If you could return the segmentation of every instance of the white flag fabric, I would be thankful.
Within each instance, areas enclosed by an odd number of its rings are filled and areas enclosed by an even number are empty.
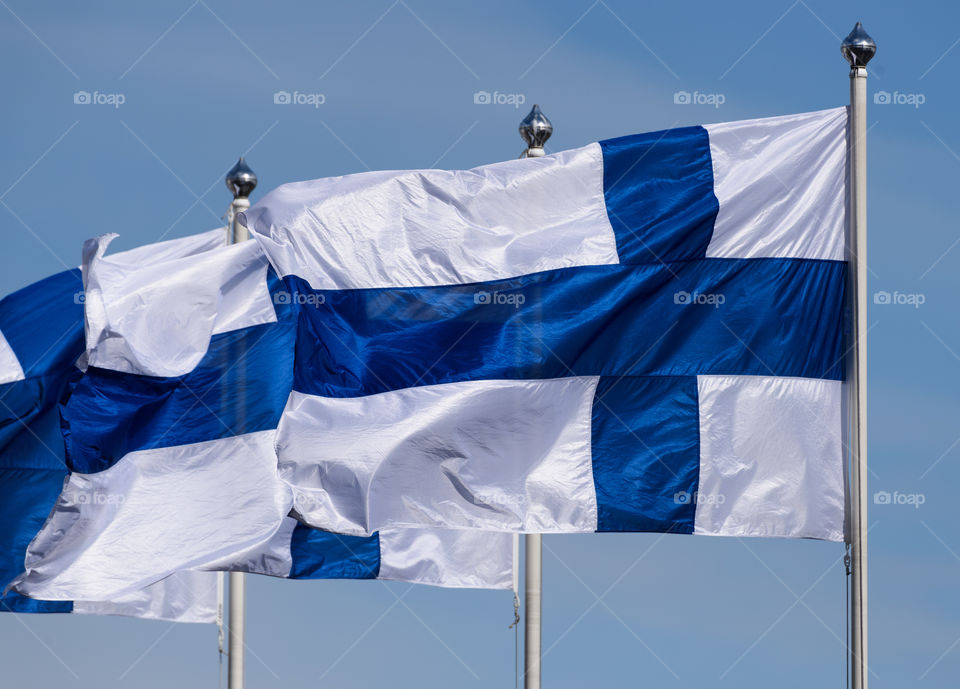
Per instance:
[[[218,574],[204,571],[178,571],[163,579],[131,593],[104,601],[73,600],[71,613],[76,614],[116,615],[176,622],[217,623],[219,602]]]
[[[281,475],[293,491],[295,513],[312,526],[360,536],[385,528],[433,526],[528,532],[650,531],[842,540],[845,502],[842,421],[846,108],[627,136],[548,156],[457,171],[377,172],[282,185],[240,216],[268,256],[299,311],[293,388],[279,425],[277,444]]]
[[[26,573],[15,582],[17,592],[53,600],[126,596],[182,570],[236,570],[298,579],[379,578],[454,587],[509,588],[512,581],[512,544],[509,535],[440,529],[390,530],[360,538],[318,531],[287,516],[292,506],[291,492],[278,476],[275,443],[276,426],[291,389],[297,312],[255,241],[145,267],[116,262],[104,254],[110,235],[88,242],[84,249],[88,367],[62,408],[64,440],[72,472],[48,521],[26,551]]]

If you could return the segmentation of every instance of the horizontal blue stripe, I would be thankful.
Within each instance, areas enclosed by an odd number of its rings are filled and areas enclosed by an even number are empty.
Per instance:
[[[702,374],[770,375],[841,379],[842,314],[845,271],[843,262],[796,259],[703,259],[666,265],[593,266],[550,271],[487,283],[433,287],[313,291],[303,279],[292,276],[285,279],[301,305],[297,338],[294,388],[300,392],[329,397],[354,397],[415,386],[484,379],[539,379],[580,375],[688,376]]]
[[[705,257],[719,207],[713,186],[713,171],[708,132],[703,127],[694,126],[628,136],[599,142],[603,157],[603,184],[608,217],[614,231],[621,264],[659,263]]]
[[[142,376],[91,367],[74,387],[66,404],[61,405],[62,427],[68,465],[71,470],[81,473],[94,473],[108,468],[133,451],[203,442],[276,428],[290,391],[293,360],[294,322],[282,322],[251,327],[214,336],[206,354],[192,372],[178,377]]]
[[[0,300],[0,330],[18,359],[26,377],[43,375],[72,366],[83,350],[83,300],[81,270],[74,269],[62,272],[30,285]]]
[[[73,387],[65,404],[61,405],[62,428],[68,467],[78,473],[94,473],[110,467],[128,453],[133,451],[203,442],[276,428],[291,388],[296,323],[291,305],[275,305],[279,321],[212,336],[206,355],[190,373],[175,377],[144,376],[91,367]],[[272,294],[281,288],[281,283],[270,270],[269,284]]]
[[[696,495],[699,477],[699,422],[697,378],[692,377],[601,377],[597,385],[592,412],[592,435],[591,456],[598,508],[598,531],[693,533],[695,506],[692,497]]]
[[[289,578],[296,579],[374,579],[379,575],[380,561],[380,550],[379,535],[376,533],[369,537],[358,537],[336,534],[312,528],[299,523],[294,530],[291,540],[291,549],[292,565]]]

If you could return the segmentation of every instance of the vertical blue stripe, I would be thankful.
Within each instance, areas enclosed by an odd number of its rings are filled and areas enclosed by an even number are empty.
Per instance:
[[[26,377],[49,374],[72,366],[83,349],[83,298],[81,270],[74,269],[62,272],[30,285],[0,300],[0,330],[18,359]]]
[[[82,283],[79,270],[68,270],[32,284],[0,300],[0,330],[20,362],[26,379],[0,386],[0,590],[24,570],[24,559],[28,545],[44,523],[56,501],[67,473],[57,405],[65,386],[80,374],[73,364],[83,351],[83,316]],[[69,613],[73,602],[32,600],[12,591],[0,600],[0,610],[27,613]]]
[[[614,230],[621,264],[657,263],[703,258],[712,235],[719,204],[714,192],[712,161],[707,130],[696,126],[635,135],[602,141],[604,194],[609,219]]]
[[[699,425],[697,379],[692,377],[602,377],[598,384],[592,409],[592,464],[598,504],[598,531],[693,533],[695,506],[694,502],[699,478]]]
[[[291,539],[291,551],[292,563],[289,579],[376,579],[380,568],[380,550],[379,535],[375,533],[369,537],[359,537],[336,534],[308,527],[298,522]]]
[[[74,363],[84,351],[82,283],[79,269],[62,272],[30,285],[0,300],[0,330],[19,361],[26,379],[0,386],[0,467],[33,467],[43,469],[63,469],[63,452],[56,406],[68,382],[80,375]]]
[[[43,525],[58,497],[67,473],[65,469],[42,470],[33,468],[1,468],[0,473],[0,547],[0,592],[16,576],[24,572],[24,559],[28,545]],[[11,591],[0,600],[0,610],[19,612],[70,612],[73,607],[71,601],[42,601],[29,599]]]

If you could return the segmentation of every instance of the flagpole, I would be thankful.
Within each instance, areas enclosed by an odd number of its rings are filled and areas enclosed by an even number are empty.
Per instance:
[[[245,575],[241,572],[229,572],[228,614],[228,689],[244,689],[245,611]],[[238,214],[250,207],[249,196],[257,185],[257,177],[241,157],[232,169],[227,173],[225,181],[234,198],[228,211],[229,232],[228,243],[233,245],[249,239],[248,229],[237,221]],[[237,404],[242,407],[244,400],[238,400]]]
[[[524,664],[524,689],[541,689],[542,602],[542,534],[526,534],[525,541]],[[544,145],[552,134],[553,128],[551,123],[536,103],[519,127],[519,133],[528,146],[520,158],[531,158],[545,156]]]
[[[858,21],[854,28],[841,44],[842,53],[850,65],[849,185],[847,236],[848,283],[850,326],[847,330],[850,340],[847,348],[848,414],[851,500],[848,542],[850,546],[850,648],[851,684],[854,689],[868,689],[867,639],[867,479],[866,368],[867,252],[866,123],[866,96],[867,64],[876,52],[876,45]]]
[[[526,534],[525,539],[525,568],[524,649],[524,689],[541,689],[541,653],[542,587],[542,534]]]

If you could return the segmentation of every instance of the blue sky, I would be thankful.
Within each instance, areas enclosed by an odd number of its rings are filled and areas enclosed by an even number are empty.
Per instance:
[[[4,64],[0,204],[4,244],[0,288],[3,294],[79,262],[84,238],[118,231],[117,250],[216,227],[230,199],[222,175],[243,152],[262,182],[253,199],[282,182],[384,168],[468,167],[518,156],[523,147],[515,126],[536,101],[555,124],[550,151],[634,132],[819,109],[847,103],[848,81],[839,41],[859,19],[880,45],[869,78],[870,292],[890,292],[911,303],[871,304],[869,314],[870,491],[921,497],[923,505],[870,504],[870,617],[872,686],[953,687],[960,668],[960,538],[954,505],[960,472],[960,327],[956,304],[960,256],[956,71],[960,68],[960,9],[947,3],[835,2],[825,1],[640,3],[617,0],[461,3],[418,0],[306,3],[193,0],[145,4],[0,1],[0,58]],[[605,534],[545,538],[544,684],[554,688],[606,683],[617,686],[842,686],[845,661],[843,548],[833,543]],[[378,582],[293,582],[249,577],[248,686],[381,687],[387,683],[424,687],[512,687],[515,662],[511,596],[502,592],[453,591]],[[210,687],[218,680],[215,628],[91,616],[1,616],[0,656],[5,685],[76,687]],[[475,104],[479,90],[522,104]],[[701,95],[702,105],[674,103],[680,91]],[[280,90],[300,95],[303,103],[274,104]],[[74,104],[74,94],[83,90],[102,103]]]

